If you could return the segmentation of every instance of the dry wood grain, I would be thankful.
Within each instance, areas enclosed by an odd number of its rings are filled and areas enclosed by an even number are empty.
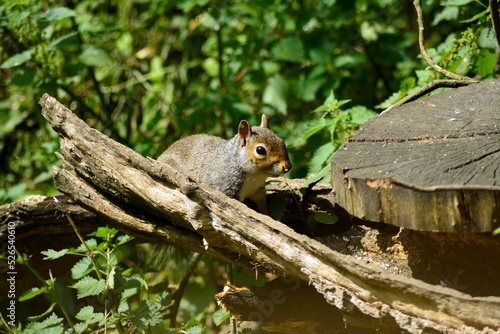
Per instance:
[[[434,95],[396,108],[370,121],[347,142],[332,158],[332,184],[337,202],[353,215],[375,222],[383,222],[416,230],[450,232],[490,232],[500,226],[500,146],[500,80],[483,82]]]

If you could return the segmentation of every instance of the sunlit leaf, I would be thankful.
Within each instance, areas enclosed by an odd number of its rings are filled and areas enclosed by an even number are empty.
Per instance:
[[[283,114],[286,114],[287,110],[287,100],[286,96],[288,91],[288,84],[280,75],[275,75],[269,79],[266,87],[263,94],[263,102],[268,104],[274,107],[278,111]]]
[[[45,255],[44,260],[53,260],[61,257],[65,255],[68,251],[68,249],[63,249],[59,251],[56,251],[52,249],[48,249],[50,250],[42,251],[41,250],[41,254],[44,255]]]
[[[445,7],[443,10],[435,15],[433,20],[431,24],[432,26],[436,26],[438,24],[442,21],[448,21],[455,20],[458,18],[459,12],[459,8],[457,7]]]
[[[327,224],[328,225],[336,223],[338,221],[338,217],[336,215],[322,212],[316,212],[314,215],[314,219],[318,222],[323,224]]]
[[[229,318],[230,314],[230,312],[220,308],[221,309],[216,310],[213,315],[213,319],[216,326],[219,326]]]
[[[26,50],[11,57],[4,62],[0,67],[1,68],[5,69],[15,67],[20,65],[26,62],[31,59],[33,52],[32,50]]]
[[[71,269],[71,277],[76,280],[80,279],[81,278],[86,275],[93,270],[91,259],[88,257],[82,257]]]
[[[64,7],[55,7],[49,9],[41,15],[41,18],[45,19],[45,20],[50,22],[57,21],[64,19],[64,18],[76,16],[76,14],[74,10]]]
[[[85,276],[76,283],[71,286],[77,290],[77,298],[80,299],[88,296],[92,296],[101,294],[104,290],[106,284],[105,280],[101,279],[98,280],[94,278],[89,276]]]
[[[333,143],[329,142],[317,148],[309,162],[309,169],[311,173],[319,172],[323,168],[325,164],[329,163],[331,157],[337,148]]]
[[[19,301],[25,301],[33,298],[45,292],[45,288],[40,288],[35,287],[31,288],[22,293],[19,298]]]
[[[108,53],[99,47],[94,45],[88,45],[86,44],[80,58],[83,63],[88,66],[103,66],[111,64],[112,60]]]
[[[296,63],[302,63],[305,59],[305,51],[303,43],[299,38],[295,37],[288,37],[279,41],[271,50],[271,51],[276,58]]]

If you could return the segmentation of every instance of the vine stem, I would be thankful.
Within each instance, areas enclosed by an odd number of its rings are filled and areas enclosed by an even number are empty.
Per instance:
[[[466,76],[462,76],[451,72],[444,69],[435,63],[427,53],[425,48],[424,41],[424,28],[422,11],[420,3],[420,0],[414,0],[413,4],[417,13],[418,35],[419,45],[420,51],[424,59],[427,63],[432,68],[437,72],[451,79],[456,80],[473,83],[478,81]]]
[[[87,255],[90,259],[95,269],[97,275],[99,279],[103,279],[100,273],[99,268],[92,255],[92,251],[91,251],[83,237],[80,233],[76,225],[71,217],[68,213],[64,213],[73,228],[77,236],[86,249],[87,253]]]
[[[390,110],[394,108],[415,100],[434,90],[438,88],[455,88],[468,85],[474,83],[474,82],[465,81],[461,80],[434,80],[416,91],[406,96],[380,113],[381,115]]]
[[[76,330],[69,314],[64,304],[58,295],[55,289],[55,281],[50,270],[49,271],[50,281],[52,282],[50,286],[42,276],[32,267],[27,258],[23,263],[37,278],[43,285],[48,292],[54,297],[55,301],[59,306],[70,327],[71,327],[74,332],[76,332]],[[18,258],[23,257],[16,249],[16,251]]]

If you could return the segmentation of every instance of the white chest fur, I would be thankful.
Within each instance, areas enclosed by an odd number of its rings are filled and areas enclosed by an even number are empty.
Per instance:
[[[265,187],[265,181],[268,175],[265,173],[259,173],[255,174],[248,174],[246,175],[244,183],[239,195],[239,200],[242,201],[250,197],[259,189],[263,187]]]

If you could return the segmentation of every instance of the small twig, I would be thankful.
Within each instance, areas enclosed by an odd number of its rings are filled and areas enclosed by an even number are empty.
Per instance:
[[[227,265],[227,281],[226,285],[228,286],[230,285],[234,285],[233,267],[232,263],[228,262]],[[230,316],[230,322],[231,334],[237,334],[237,324],[235,319]]]
[[[420,0],[414,0],[413,3],[417,13],[417,16],[419,44],[420,51],[424,59],[427,63],[432,68],[437,72],[451,79],[456,80],[470,82],[478,82],[470,77],[458,75],[444,69],[435,63],[430,57],[427,53],[425,48],[424,41],[424,28],[422,12],[420,4]]]
[[[197,264],[200,259],[202,255],[201,253],[194,253],[186,269],[184,276],[179,284],[178,288],[173,295],[173,301],[172,308],[170,314],[170,328],[176,328],[176,320],[181,299],[187,287],[189,280],[195,269]]]
[[[219,69],[218,73],[219,79],[219,87],[222,89],[220,90],[224,89],[224,72],[223,68],[224,64],[223,57],[223,42],[221,30],[222,29],[222,25],[223,24],[219,23],[216,28],[217,41],[218,53],[218,59]]]
[[[448,87],[449,88],[455,88],[479,82],[478,81],[466,76],[461,76],[446,70],[441,67],[434,62],[427,53],[424,44],[424,27],[421,7],[420,4],[420,0],[414,0],[413,3],[417,13],[417,20],[419,32],[419,47],[422,55],[427,64],[437,72],[451,79],[452,80],[434,80],[418,90],[408,95],[382,112],[380,115],[394,108],[415,100],[438,88]]]
[[[91,251],[83,237],[80,233],[76,225],[71,217],[68,213],[64,213],[73,228],[77,236],[82,244],[85,248],[87,252],[87,255],[91,261],[95,269],[98,279],[102,279],[97,263],[96,263]]]
[[[4,325],[3,326],[3,329],[6,333],[11,334],[15,334],[18,332],[16,328],[15,327],[11,327],[7,322],[3,316],[1,312],[0,315],[0,324]]]
[[[406,96],[394,104],[383,111],[380,115],[394,108],[415,100],[438,88],[455,88],[472,84],[477,82],[464,81],[462,80],[434,80],[424,86],[418,90]]]

